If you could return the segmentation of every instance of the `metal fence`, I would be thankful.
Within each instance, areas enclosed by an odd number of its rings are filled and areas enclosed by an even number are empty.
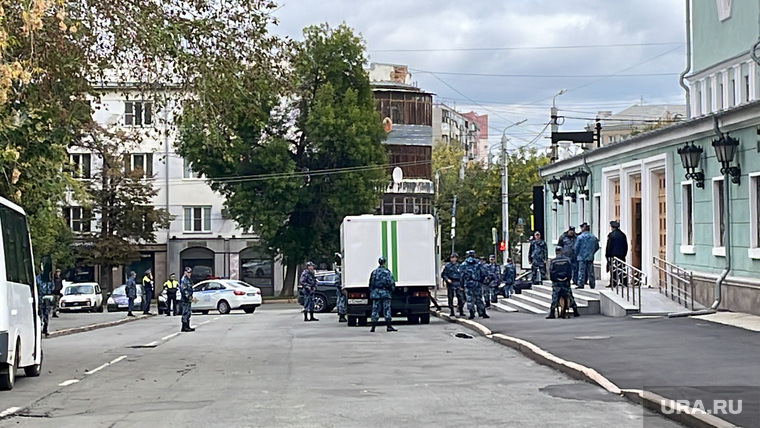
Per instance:
[[[694,286],[692,273],[657,257],[653,257],[654,266],[658,273],[657,278],[658,286],[660,293],[664,294],[672,300],[682,305],[687,309],[694,310]]]
[[[610,269],[611,275],[611,280],[610,284],[618,295],[624,298],[638,308],[639,312],[641,311],[641,286],[647,286],[647,275],[642,271],[616,257],[612,261]]]

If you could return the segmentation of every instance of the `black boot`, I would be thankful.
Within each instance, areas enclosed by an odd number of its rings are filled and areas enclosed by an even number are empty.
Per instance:
[[[574,313],[574,317],[578,317],[580,316],[579,311],[577,305],[574,305],[573,308]]]
[[[308,313],[305,311],[303,312],[304,316],[304,321],[307,322],[309,321],[308,317]]]
[[[450,316],[453,317],[455,316],[455,314],[454,310],[450,308]]]
[[[469,315],[468,319],[471,320],[475,318],[474,312],[471,311]]]
[[[386,331],[391,332],[398,331],[397,329],[393,328],[391,324],[391,320],[388,320],[386,321],[387,327]]]
[[[50,336],[49,335],[48,330],[48,323],[44,324],[42,332],[45,336],[46,337]]]
[[[485,309],[482,314],[482,318],[484,319],[488,319],[491,317],[486,313]]]
[[[463,308],[459,308],[459,315],[460,317],[464,317],[464,315]]]
[[[376,321],[372,321],[372,324],[370,332],[373,332],[374,334],[376,327]]]
[[[309,321],[318,321],[320,320],[314,317],[314,313],[312,312],[310,312],[310,316]]]
[[[550,307],[550,311],[548,317],[547,315],[546,319],[554,319],[556,318],[555,313],[556,307],[556,303],[553,302]]]
[[[189,327],[189,323],[187,323],[183,321],[182,324],[181,332],[187,332],[191,331]]]
[[[347,320],[345,316],[346,315],[339,315],[339,322],[347,322]]]

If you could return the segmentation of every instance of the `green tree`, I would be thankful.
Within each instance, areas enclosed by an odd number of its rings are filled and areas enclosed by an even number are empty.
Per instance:
[[[387,180],[383,165],[388,161],[381,141],[386,137],[376,110],[368,77],[363,68],[365,61],[363,41],[345,24],[333,29],[326,25],[308,27],[304,31],[304,40],[294,45],[289,62],[292,66],[292,77],[283,85],[274,78],[266,82],[256,82],[263,76],[254,69],[233,77],[240,90],[232,93],[216,94],[199,93],[198,100],[187,107],[181,123],[179,153],[191,161],[193,170],[205,174],[213,188],[225,195],[227,208],[238,224],[256,232],[271,253],[282,253],[287,269],[285,284],[293,284],[298,264],[311,258],[328,256],[339,249],[339,226],[343,216],[371,212],[377,204],[380,190]],[[219,104],[235,114],[221,118],[224,122],[219,129],[211,129],[197,113],[216,109]],[[285,286],[282,295],[293,293],[292,288]],[[292,100],[280,109],[280,99]]]
[[[124,138],[123,134],[96,129],[81,144],[102,161],[102,167],[93,177],[81,202],[91,207],[91,212],[96,221],[97,226],[94,231],[82,237],[86,242],[79,251],[79,256],[90,263],[100,265],[100,274],[101,282],[110,291],[112,283],[112,268],[139,260],[140,254],[135,245],[155,242],[155,230],[168,227],[170,217],[165,209],[157,209],[152,204],[152,199],[157,193],[142,169],[130,170],[126,168],[129,153],[125,149],[129,147],[129,140]]]
[[[457,142],[447,144],[437,143],[434,148],[433,155],[434,170],[440,171],[439,187],[436,196],[436,205],[442,230],[442,254],[447,254],[451,248],[450,227],[453,196],[457,194],[457,209],[455,250],[460,253],[473,248],[480,255],[493,254],[492,228],[497,228],[499,238],[501,234],[501,167],[497,164],[486,167],[480,163],[468,163],[460,180],[460,171],[463,151]],[[533,186],[542,185],[537,169],[546,163],[547,159],[533,150],[519,149],[510,153],[508,158],[509,182],[509,218],[510,240],[513,247],[519,242],[524,242],[529,234]],[[523,219],[523,227],[518,226],[519,219]]]

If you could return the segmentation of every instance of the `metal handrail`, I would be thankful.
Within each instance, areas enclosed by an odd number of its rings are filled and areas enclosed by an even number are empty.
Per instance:
[[[616,257],[613,257],[610,270],[611,274],[611,279],[610,284],[618,295],[624,298],[638,308],[639,312],[641,311],[641,290],[642,286],[648,286],[647,275],[642,271]]]
[[[654,268],[659,272],[657,278],[659,291],[676,302],[691,310],[694,310],[694,290],[693,273],[657,257],[653,257]]]

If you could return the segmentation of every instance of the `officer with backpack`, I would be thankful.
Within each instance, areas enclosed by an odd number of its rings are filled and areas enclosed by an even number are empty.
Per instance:
[[[564,296],[568,299],[576,317],[580,316],[576,303],[572,294],[570,283],[573,273],[571,260],[564,255],[562,247],[556,247],[556,258],[551,261],[549,271],[552,284],[552,301],[549,314],[546,319],[555,319],[555,313],[560,297]]]

